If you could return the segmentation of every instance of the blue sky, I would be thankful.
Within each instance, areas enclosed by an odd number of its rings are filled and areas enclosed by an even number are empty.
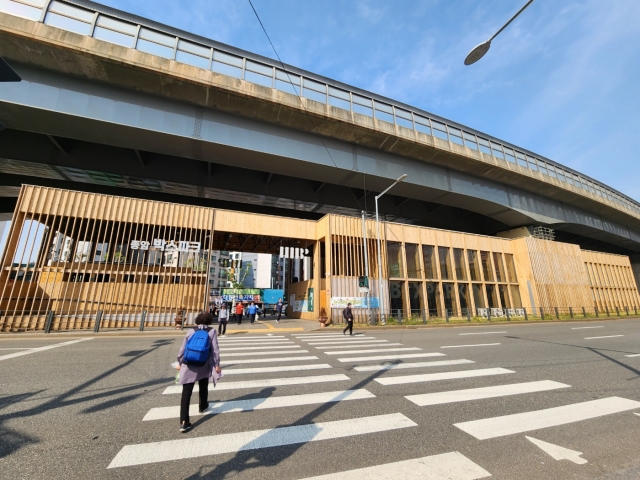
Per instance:
[[[294,0],[253,0],[256,7],[283,61],[297,66],[419,107],[537,152],[595,178],[640,201],[639,158],[635,137],[640,130],[640,2],[629,0],[537,0],[495,40],[489,53],[474,66],[464,67],[463,60],[471,48],[491,36],[526,0],[328,0],[313,2]],[[270,57],[275,57],[246,0],[101,0],[105,4]]]

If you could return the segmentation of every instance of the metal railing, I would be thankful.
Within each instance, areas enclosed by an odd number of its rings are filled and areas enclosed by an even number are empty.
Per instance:
[[[307,99],[441,139],[502,160],[511,165],[525,168],[531,172],[540,172],[546,182],[553,183],[552,179],[558,180],[564,188],[576,187],[580,194],[613,204],[640,218],[640,203],[597,181],[539,155],[457,123],[382,96],[288,65],[282,65],[274,60],[108,7],[85,0],[6,0],[0,4],[0,11],[23,17],[62,29],[169,59],[303,97]]]

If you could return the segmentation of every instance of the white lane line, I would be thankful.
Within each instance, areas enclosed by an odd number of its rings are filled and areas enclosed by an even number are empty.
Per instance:
[[[276,335],[248,336],[239,336],[238,334],[239,339],[260,340],[266,340],[278,338],[286,338],[286,335]],[[233,338],[237,335],[233,335],[228,338],[225,338],[226,341],[230,341],[237,340],[236,338]]]
[[[362,350],[358,350],[334,351],[324,352],[325,354],[330,355],[352,354],[371,353],[389,352],[406,351],[418,351],[423,349],[416,347],[407,347],[403,348],[388,348],[380,349]]]
[[[458,452],[441,454],[391,463],[320,476],[308,477],[302,480],[363,480],[423,479],[444,480],[450,479],[461,480],[476,480],[492,476],[491,474]]]
[[[625,355],[625,357],[640,357],[640,354],[631,354],[629,355]]]
[[[594,339],[611,338],[618,337],[622,337],[625,335],[611,335],[607,336],[604,336],[588,337],[583,338],[586,340]]]
[[[267,351],[253,352],[231,353],[226,353],[222,350],[222,354],[225,359],[228,357],[251,356],[264,356],[269,355],[290,354],[294,354],[309,353],[309,350],[280,350],[276,351]]]
[[[228,361],[230,362],[222,361],[222,366],[226,366],[240,364],[264,363],[279,362],[299,361],[318,360],[318,356],[305,356],[303,357],[287,357],[273,358],[241,359],[238,360],[232,359]]]
[[[456,348],[471,347],[486,346],[490,346],[501,345],[501,343],[489,343],[487,344],[477,344],[461,345],[441,346],[440,348],[446,349],[447,348]]]
[[[445,354],[439,353],[417,353],[415,354],[386,355],[363,357],[339,358],[338,360],[341,362],[367,361],[378,360],[392,360],[408,358],[418,358],[440,356],[445,356]]]
[[[368,343],[387,343],[389,340],[343,340],[341,341],[337,341],[312,343],[308,343],[308,345],[316,346],[331,345],[354,345]]]
[[[499,331],[497,332],[476,332],[462,333],[458,334],[462,336],[469,335],[476,335],[495,334],[503,334],[508,332],[506,331]]]
[[[317,346],[314,348],[321,350],[337,349],[348,348],[366,348],[381,347],[398,346],[402,346],[402,343],[386,343],[382,344],[376,343],[365,343],[361,344],[350,344],[346,346],[345,345],[335,346],[337,345],[327,346]]]
[[[292,334],[292,336],[297,337],[304,337],[323,336],[341,336],[344,334],[336,333],[324,333],[316,332],[314,333],[294,334]],[[357,333],[353,335],[364,335],[361,333]]]
[[[7,360],[25,355],[44,351],[73,344],[85,341],[91,340],[95,337],[86,338],[55,344],[42,347],[34,348],[28,350],[22,351],[0,356],[0,361]]]
[[[570,328],[573,330],[582,329],[591,329],[600,328],[604,328],[604,326],[587,326],[585,327],[574,327]]]
[[[354,367],[354,370],[361,372],[374,371],[382,371],[398,369],[408,369],[428,367],[448,366],[452,365],[469,364],[475,363],[474,361],[463,359],[457,360],[449,360],[439,361],[423,362],[405,363],[381,365],[359,366]]]
[[[279,338],[249,339],[239,339],[229,340],[225,338],[218,338],[218,342],[221,344],[233,344],[244,343],[265,344],[269,344],[287,342],[292,342],[292,340],[284,338],[280,339]]]
[[[337,341],[346,342],[352,342],[370,340],[370,341],[379,340],[375,337],[366,337],[368,336],[356,337],[346,336],[342,338],[339,337],[322,339],[318,338],[303,339],[299,339],[310,344],[312,343],[333,342],[339,342]]]
[[[222,381],[217,384],[214,390],[231,390],[238,389],[259,388],[277,386],[295,385],[349,380],[349,377],[343,374],[332,375],[299,377],[268,379],[233,382],[226,382]],[[182,393],[182,385],[174,385],[166,388],[162,394],[177,394]],[[208,390],[213,392],[214,386],[209,384]],[[194,392],[198,391],[198,383],[194,387]]]
[[[190,438],[134,445],[127,445],[119,451],[107,468],[112,468],[154,463],[250,450],[311,442],[393,430],[410,427],[418,425],[400,413],[381,415],[351,419],[268,429]]]
[[[429,374],[399,376],[380,378],[376,378],[375,381],[383,385],[393,385],[413,383],[467,378],[515,373],[514,371],[502,368],[489,368],[485,369],[481,369],[460,371],[445,372]]]
[[[224,350],[231,348],[247,347],[261,347],[266,348],[267,345],[272,348],[293,348],[298,345],[291,341],[280,341],[278,342],[272,342],[268,344],[259,343],[251,342],[240,342],[232,344],[226,344],[219,343],[219,347]]]
[[[276,396],[224,402],[210,402],[207,409],[203,413],[199,413],[199,406],[195,404],[190,405],[189,416],[210,415],[223,413],[246,412],[257,410],[326,403],[373,398],[376,396],[364,389],[350,390],[284,396]],[[146,421],[173,418],[180,418],[180,406],[152,408],[142,420]]]
[[[298,345],[293,344],[289,345],[284,345],[264,346],[256,347],[252,346],[244,347],[239,347],[233,346],[233,348],[229,348],[225,347],[220,349],[224,352],[235,351],[249,351],[266,350],[270,350],[288,348],[302,348]]]
[[[225,369],[224,374],[226,376],[231,375],[261,373],[270,373],[290,371],[313,370],[333,368],[328,364],[313,364],[311,365],[291,365],[271,367],[243,368],[229,368]]]
[[[34,348],[32,347],[10,347],[6,348],[0,348],[0,350],[30,350]]]
[[[570,388],[570,385],[563,384],[555,381],[543,380],[545,381],[538,381],[514,384],[451,391],[405,396],[405,398],[419,406],[435,405],[477,400],[529,393],[553,390],[563,388]]]
[[[453,425],[480,440],[504,436],[572,423],[639,408],[640,402],[618,397],[607,398],[546,409],[455,424]]]

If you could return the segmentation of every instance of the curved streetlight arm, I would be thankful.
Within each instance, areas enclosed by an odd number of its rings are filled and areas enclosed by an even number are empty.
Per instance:
[[[526,9],[534,0],[530,0],[514,15],[490,38],[489,38],[488,42],[490,42],[507,27],[510,23]]]

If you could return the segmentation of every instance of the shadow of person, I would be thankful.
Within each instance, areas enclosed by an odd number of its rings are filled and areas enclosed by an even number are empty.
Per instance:
[[[258,409],[260,405],[264,403],[268,398],[272,396],[275,391],[275,387],[269,387],[261,390],[260,392],[248,394],[228,401],[209,402],[209,406],[200,419],[193,424],[192,429],[203,424],[214,416],[221,413],[242,412],[246,412]],[[194,404],[189,407],[194,409]],[[190,411],[190,415],[195,414]]]

